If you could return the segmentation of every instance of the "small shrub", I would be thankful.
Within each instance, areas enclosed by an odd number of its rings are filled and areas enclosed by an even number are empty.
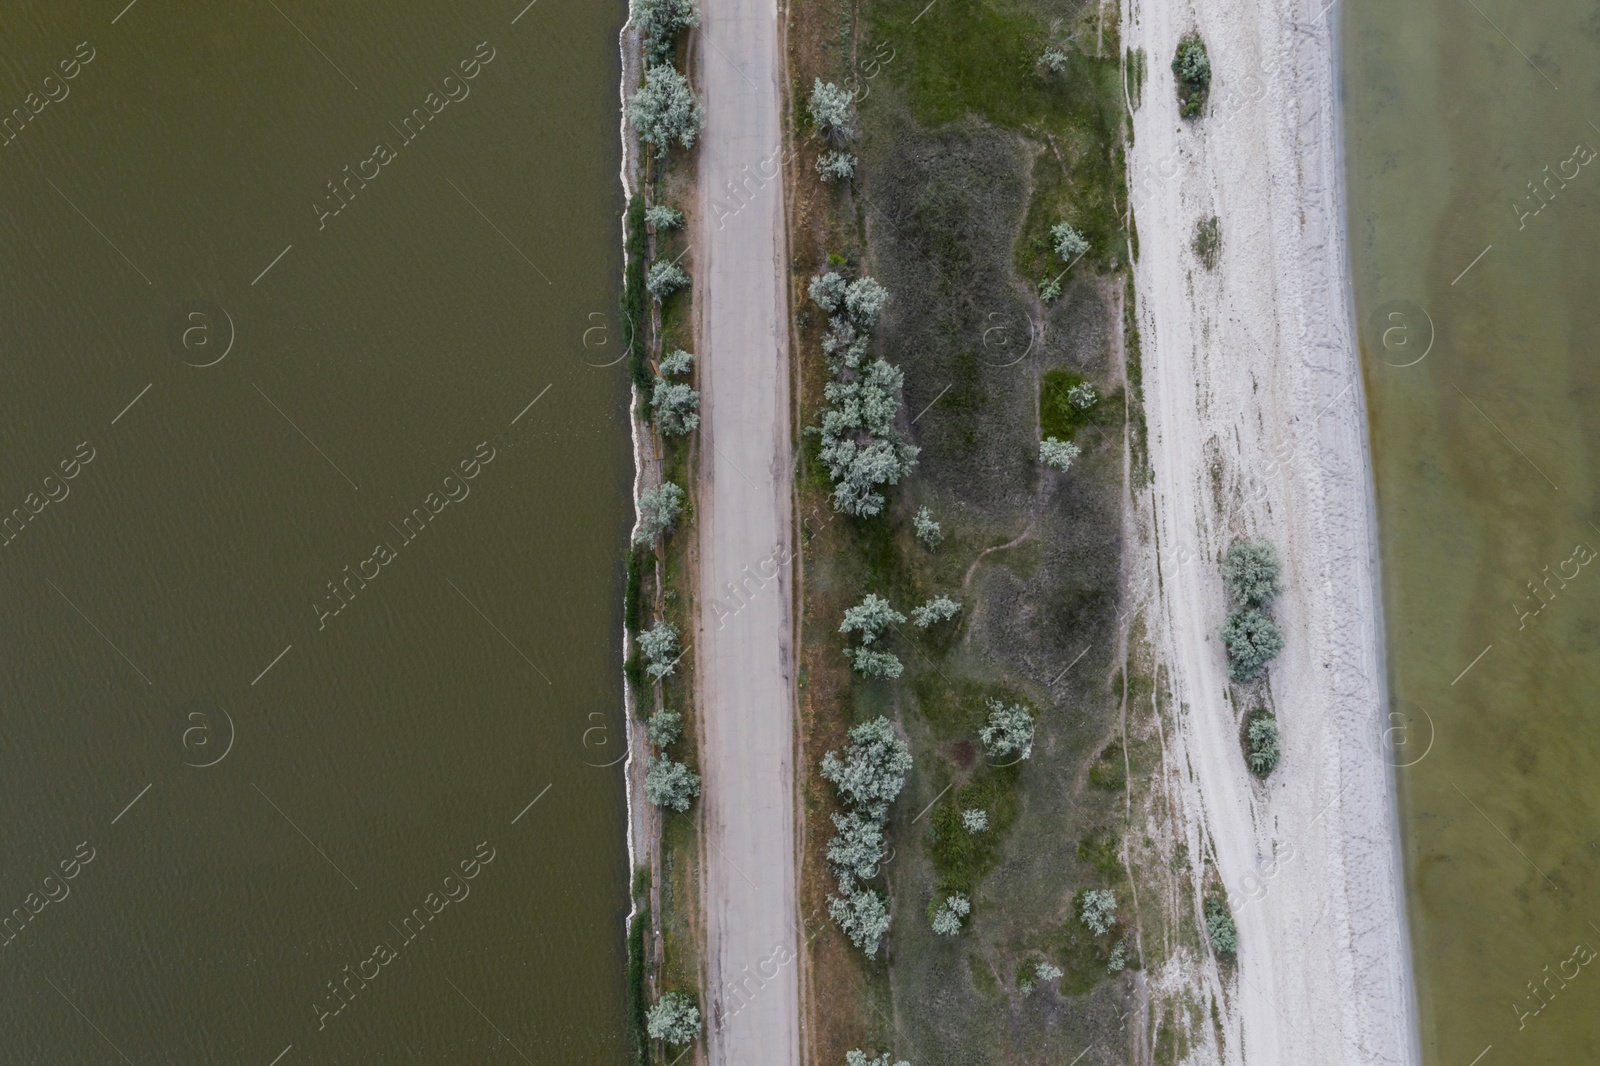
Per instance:
[[[699,26],[700,14],[694,0],[635,0],[632,6],[632,18],[639,31],[651,63],[663,63],[671,58],[676,34],[681,30]]]
[[[680,738],[682,734],[682,718],[678,712],[665,708],[652,714],[646,724],[646,734],[650,743],[659,748],[665,748]]]
[[[1039,281],[1039,295],[1041,300],[1046,303],[1052,303],[1060,297],[1062,292],[1062,286],[1058,277]]]
[[[632,541],[638,545],[653,544],[660,538],[671,531],[682,511],[685,494],[681,487],[671,482],[665,482],[658,486],[644,490],[640,493],[637,504],[639,517]]]
[[[895,733],[892,722],[881,716],[851,729],[843,756],[828,751],[821,763],[821,775],[835,786],[846,803],[870,814],[874,819],[881,820],[887,816],[888,805],[897,798],[904,786],[905,776],[913,762],[907,744]]]
[[[1089,244],[1084,235],[1064,220],[1053,227],[1050,232],[1053,249],[1060,259],[1070,262],[1087,252]]]
[[[1201,113],[1207,98],[1211,76],[1211,69],[1207,52],[1203,41],[1197,32],[1191,32],[1180,40],[1172,64],[1172,69],[1176,79],[1180,114],[1184,118],[1197,116]]]
[[[644,787],[648,801],[654,805],[682,812],[688,812],[694,798],[700,794],[701,783],[699,775],[690,770],[685,764],[675,762],[664,755],[650,758]]]
[[[645,213],[645,219],[648,225],[658,231],[665,230],[674,230],[680,228],[684,222],[683,212],[670,206],[659,204],[648,209]]]
[[[687,384],[671,382],[657,377],[652,395],[651,404],[653,420],[665,436],[678,436],[690,434],[697,428],[700,420],[698,410],[700,394]]]
[[[1079,914],[1080,920],[1084,926],[1097,936],[1103,936],[1110,932],[1117,922],[1117,903],[1114,893],[1108,889],[1097,889],[1084,892],[1080,901]]]
[[[1226,646],[1229,662],[1229,676],[1234,681],[1244,683],[1255,681],[1265,672],[1268,663],[1282,651],[1284,642],[1281,632],[1269,615],[1256,607],[1238,607],[1229,613],[1220,633]]]
[[[672,675],[679,655],[678,633],[674,625],[664,619],[659,621],[652,629],[641,632],[637,638],[639,648],[649,662],[647,672],[651,678],[657,680]]]
[[[1222,575],[1228,592],[1235,602],[1252,607],[1262,607],[1282,592],[1281,564],[1273,547],[1269,543],[1241,541],[1230,546],[1222,563]]]
[[[943,536],[940,524],[932,518],[930,511],[927,507],[921,507],[914,517],[913,523],[916,539],[924,545],[930,551],[936,549],[943,540]]]
[[[842,304],[849,284],[838,272],[830,272],[812,277],[808,289],[808,295],[817,305],[830,314],[837,312]]]
[[[1107,972],[1114,974],[1122,971],[1127,965],[1129,953],[1126,940],[1122,940],[1115,945],[1107,962]]]
[[[701,1035],[702,1023],[700,1013],[689,996],[678,992],[667,992],[647,1014],[647,1030],[651,1038],[661,1040],[673,1045],[689,1044]]]
[[[680,349],[676,349],[662,357],[660,364],[660,375],[665,376],[671,376],[689,373],[692,368],[694,358],[692,354]]]
[[[1206,270],[1215,270],[1219,259],[1221,239],[1220,230],[1220,220],[1215,216],[1198,220],[1192,244],[1192,250]]]
[[[1079,448],[1071,441],[1062,441],[1054,437],[1045,437],[1040,444],[1040,460],[1046,465],[1063,473],[1069,470],[1073,462],[1081,453]]]
[[[912,621],[917,627],[925,629],[937,622],[949,620],[959,612],[961,605],[948,597],[942,595],[930,599],[925,603],[912,609]]]
[[[1092,407],[1098,400],[1098,394],[1093,385],[1087,382],[1081,382],[1068,389],[1066,396],[1067,402],[1073,407],[1080,411],[1085,411]]]
[[[657,147],[657,158],[665,158],[670,145],[675,141],[685,149],[692,148],[704,124],[706,108],[693,93],[686,78],[670,64],[662,63],[648,68],[643,83],[626,105],[628,117],[642,140]]]
[[[1052,73],[1062,73],[1068,65],[1068,57],[1064,52],[1052,46],[1046,49],[1042,55],[1040,61],[1043,66]]]
[[[834,140],[845,140],[854,136],[854,91],[843,90],[832,83],[825,83],[819,78],[815,80],[808,107],[811,118],[823,135]]]
[[[989,755],[996,758],[1014,754],[1021,760],[1030,759],[1034,734],[1034,717],[1021,705],[1007,705],[998,700],[990,699],[988,703],[990,714],[986,725],[979,730],[979,735]]]
[[[651,265],[646,276],[646,288],[656,302],[660,303],[674,293],[688,287],[691,283],[691,279],[685,270],[673,262],[662,260]]]
[[[850,283],[844,295],[844,307],[852,325],[861,332],[869,332],[876,326],[879,315],[889,298],[888,290],[871,277],[862,277]]]
[[[874,957],[890,924],[887,906],[883,898],[870,889],[861,889],[843,898],[830,895],[827,902],[830,915],[848,938],[870,958]]]
[[[1214,948],[1218,954],[1231,956],[1237,952],[1238,944],[1237,928],[1225,903],[1216,897],[1206,899],[1204,909],[1206,929]]]
[[[902,1061],[891,1062],[891,1055],[886,1052],[875,1058],[869,1057],[871,1053],[861,1050],[851,1050],[846,1053],[846,1066],[910,1066],[910,1062]]]
[[[1250,771],[1260,777],[1268,777],[1276,767],[1281,757],[1279,730],[1275,718],[1266,710],[1259,710],[1248,717],[1246,731],[1246,760]]]
[[[858,811],[849,811],[844,814],[833,814],[832,819],[838,832],[828,843],[826,851],[827,858],[840,882],[842,891],[848,891],[854,880],[866,880],[876,875],[878,866],[883,857],[885,845],[883,825],[880,821]]]
[[[953,893],[937,906],[930,903],[929,910],[930,923],[934,932],[942,936],[956,936],[962,931],[964,920],[971,911],[970,901],[966,895],[959,893]]]
[[[979,809],[967,809],[961,811],[961,821],[964,828],[970,833],[981,833],[987,831],[989,824],[989,818],[986,811]]]
[[[846,609],[839,631],[846,634],[859,631],[862,646],[873,644],[888,626],[906,622],[906,616],[895,610],[887,600],[874,594],[868,594],[859,604]]]
[[[1045,960],[1041,960],[1036,963],[1033,976],[1035,981],[1042,984],[1047,984],[1062,977],[1064,973],[1062,969]]]
[[[902,676],[904,669],[903,663],[892,653],[863,647],[843,649],[845,655],[858,674],[869,679],[881,679],[894,680]]]
[[[824,182],[848,181],[853,178],[858,159],[852,154],[841,151],[829,151],[819,156],[815,164],[817,172]]]

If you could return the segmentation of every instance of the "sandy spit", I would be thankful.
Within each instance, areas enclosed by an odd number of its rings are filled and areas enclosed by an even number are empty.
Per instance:
[[[1420,1060],[1405,918],[1391,760],[1383,743],[1386,709],[1371,466],[1345,250],[1335,28],[1337,9],[1323,11],[1324,0],[1224,0],[1198,7],[1176,0],[1134,0],[1125,16],[1124,41],[1149,56],[1128,174],[1141,251],[1135,269],[1153,483],[1154,559],[1160,581],[1149,612],[1155,652],[1168,669],[1178,728],[1168,735],[1168,760],[1181,768],[1179,790],[1197,869],[1210,862],[1228,893],[1242,942],[1236,970],[1203,966],[1192,981],[1222,1000],[1222,1038],[1190,1053],[1195,1062],[1414,1064]],[[1269,539],[1284,558],[1286,591],[1274,607],[1288,644],[1265,685],[1230,693],[1218,627],[1227,609],[1217,563],[1230,542],[1241,537]],[[1170,63],[1180,36],[1197,28],[1207,44],[1214,72],[1209,108],[1200,120],[1179,121]],[[1243,714],[1262,704],[1274,709],[1284,736],[1284,759],[1267,783],[1256,782],[1245,769],[1238,735]],[[1209,271],[1192,251],[1196,223],[1213,215],[1221,221],[1221,260]]]

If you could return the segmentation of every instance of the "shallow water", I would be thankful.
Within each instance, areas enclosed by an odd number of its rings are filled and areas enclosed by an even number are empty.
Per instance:
[[[1341,10],[1351,247],[1375,460],[1395,759],[1399,774],[1410,925],[1427,1063],[1592,1063],[1600,1052],[1600,799],[1600,732],[1595,725],[1600,663],[1600,531],[1594,491],[1600,260],[1600,13],[1571,1],[1435,0],[1414,5],[1347,0]]]
[[[22,0],[0,12],[0,108],[21,108],[0,148],[1,519],[0,834],[0,1060],[10,1063],[590,1062],[620,1059],[625,852],[620,732],[620,569],[630,472],[614,293],[619,267],[616,5],[261,2],[229,5]]]

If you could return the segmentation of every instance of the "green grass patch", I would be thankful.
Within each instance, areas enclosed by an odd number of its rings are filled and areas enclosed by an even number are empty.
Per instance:
[[[973,894],[982,878],[993,868],[999,857],[1000,847],[1016,817],[1018,808],[1016,793],[1018,770],[1017,766],[995,767],[982,765],[968,783],[954,790],[954,798],[937,805],[932,815],[927,840],[927,849],[937,875],[940,891]],[[972,833],[962,825],[961,810],[980,809],[989,814],[989,826],[982,832]]]
[[[1072,439],[1083,426],[1114,426],[1120,424],[1123,417],[1123,404],[1119,394],[1099,397],[1088,409],[1080,409],[1069,400],[1069,390],[1085,382],[1082,376],[1062,366],[1043,373],[1040,385],[1040,412],[1041,436],[1067,440]]]
[[[648,362],[648,337],[650,318],[649,295],[645,287],[647,239],[644,197],[635,195],[630,201],[625,214],[627,264],[620,302],[628,340],[628,368],[631,379],[640,388],[648,392],[653,381]]]
[[[631,1057],[636,1066],[648,1066],[649,1043],[646,1025],[647,998],[645,964],[645,947],[650,915],[648,899],[649,868],[641,868],[645,882],[645,892],[639,902],[639,908],[630,925],[628,937],[628,973],[626,993],[626,1012]],[[636,880],[635,897],[640,896]]]
[[[1110,791],[1122,791],[1126,785],[1126,764],[1121,743],[1113,742],[1104,749],[1090,768],[1088,778],[1092,786]]]
[[[1107,828],[1100,828],[1094,830],[1079,842],[1076,851],[1078,859],[1091,865],[1109,881],[1114,883],[1122,878],[1123,870],[1118,850],[1118,839],[1115,832]]]

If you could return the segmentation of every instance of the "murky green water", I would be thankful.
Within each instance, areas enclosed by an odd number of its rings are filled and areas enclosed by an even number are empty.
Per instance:
[[[0,1060],[9,1063],[598,1062],[619,1058],[626,870],[621,780],[619,719],[620,553],[629,516],[624,377],[614,359],[619,206],[615,35],[623,4],[257,1],[235,5],[21,0],[0,10],[0,274],[0,772]]]
[[[1352,253],[1374,439],[1394,727],[1408,729],[1400,775],[1411,926],[1426,1060],[1436,1064],[1583,1063],[1600,1059],[1600,792],[1600,515],[1595,502],[1595,436],[1600,414],[1600,15],[1591,3],[1436,0],[1408,5],[1345,0],[1342,22]]]

